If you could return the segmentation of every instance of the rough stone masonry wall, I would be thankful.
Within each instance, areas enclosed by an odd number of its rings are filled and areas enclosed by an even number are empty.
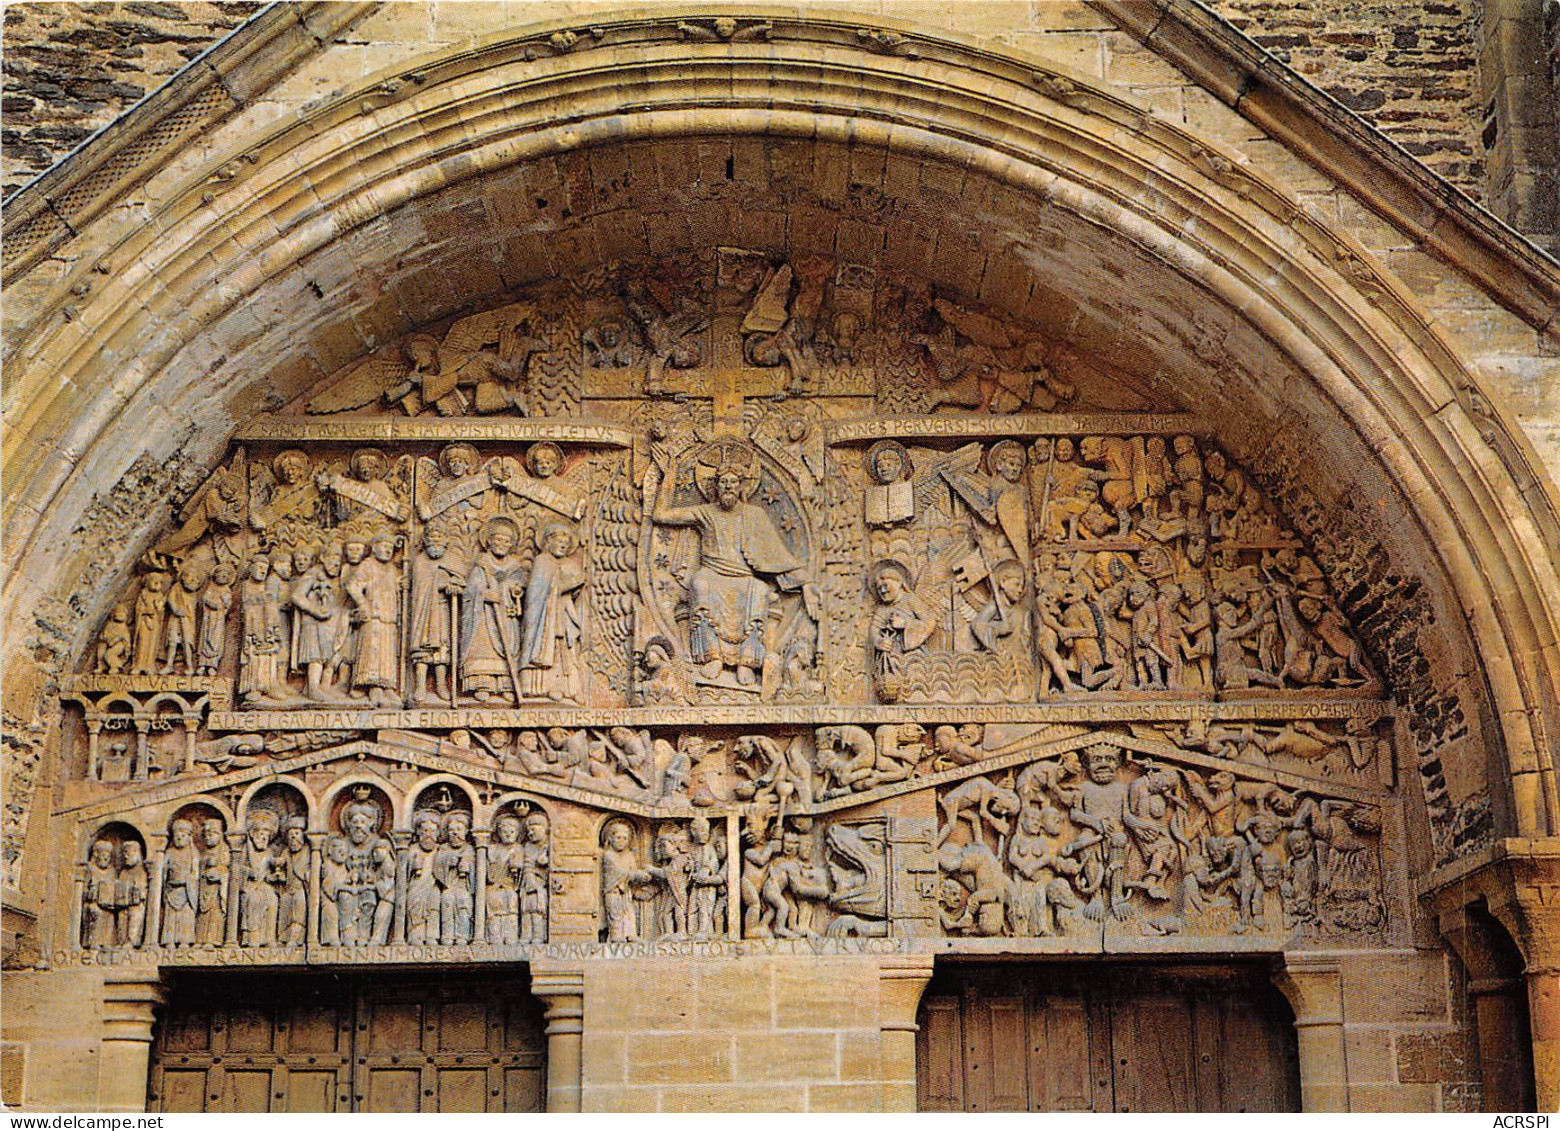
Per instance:
[[[1477,199],[1482,199],[1485,175],[1477,67],[1482,0],[1213,0],[1211,6],[1238,28],[1313,83],[1374,124],[1441,175]]]
[[[3,94],[0,98],[0,191],[6,196],[66,155],[89,135],[110,122],[263,5],[247,0],[172,3],[138,0],[126,3],[18,3],[5,6],[3,22]]]
[[[1213,0],[1215,9],[1298,71],[1377,125],[1443,176],[1478,198],[1484,183],[1477,76],[1480,0]],[[0,142],[1,187],[5,196],[63,156],[261,6],[248,0],[173,3],[139,0],[127,3],[27,3],[7,6],[4,18],[3,138]],[[1032,0],[1030,7],[1070,8],[1053,0]],[[1003,22],[1023,23],[1004,10]]]

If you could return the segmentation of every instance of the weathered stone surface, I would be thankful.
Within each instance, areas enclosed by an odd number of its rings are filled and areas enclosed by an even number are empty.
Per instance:
[[[790,15],[615,22],[607,5],[570,7],[537,33],[524,6],[387,5],[271,80],[245,65],[224,78],[246,101],[211,135],[169,154],[52,258],[22,271],[7,314],[9,522],[5,616],[27,639],[7,654],[6,959],[102,1008],[95,1097],[70,1096],[46,1064],[59,1034],[6,1016],[8,1100],[135,1107],[151,1063],[157,1104],[185,1103],[152,1036],[171,971],[353,970],[395,965],[453,1040],[470,1039],[472,1003],[435,990],[450,963],[531,975],[532,1009],[503,1052],[528,1061],[495,1092],[440,1064],[433,1105],[548,1106],[562,1110],[906,1110],[917,1102],[917,1003],[937,957],[1002,956],[1025,1003],[1059,954],[1248,958],[1269,965],[1291,1004],[1308,1109],[1476,1106],[1487,1079],[1467,1032],[1521,1039],[1454,974],[1416,895],[1553,832],[1554,557],[1546,389],[1556,362],[1526,298],[1491,289],[1501,264],[1436,259],[1427,234],[1483,222],[1463,211],[1395,215],[1365,178],[1264,119],[1260,92],[1235,110],[1188,77],[1174,47],[1091,4],[973,8],[967,32],[989,55],[938,45],[914,32],[928,8],[897,5],[879,27]],[[1243,4],[1269,43],[1468,183],[1478,170],[1458,138],[1466,60],[1443,51],[1468,12],[1448,2],[1389,38],[1354,14]],[[616,77],[653,59],[705,77],[638,89],[665,117],[622,115]],[[1029,1045],[999,998],[970,1064],[1026,1064]],[[1527,948],[1546,937],[1541,893],[1512,929]],[[953,1059],[920,1049],[920,1103]],[[112,51],[105,36],[71,25],[59,43]],[[76,92],[93,105],[129,95],[114,79]],[[384,76],[436,50],[451,69]],[[35,94],[8,91],[7,117],[40,113]],[[167,5],[129,4],[124,21],[170,19]],[[969,1088],[968,1107],[1035,1102]],[[719,92],[719,118],[686,109]]]
[[[228,33],[262,5],[244,0],[204,3],[41,3],[9,6],[4,16],[4,96],[0,108],[4,123],[0,188],[6,196],[58,160],[93,133],[156,88],[218,38]]]
[[[1362,3],[1304,0],[1221,0],[1214,6],[1236,26],[1312,82],[1389,135],[1442,176],[1477,198],[1485,191],[1484,148],[1479,137],[1483,122],[1477,71],[1481,4],[1474,0],[1404,5],[1385,0]]]

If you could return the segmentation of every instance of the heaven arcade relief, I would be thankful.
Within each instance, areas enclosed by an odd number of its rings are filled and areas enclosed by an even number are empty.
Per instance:
[[[1261,950],[1390,942],[1403,934],[1397,716],[1309,544],[1197,419],[1112,378],[1074,349],[982,308],[887,282],[858,267],[725,250],[537,289],[393,343],[238,431],[222,464],[141,555],[78,673],[62,681],[75,916],[54,945],[59,961],[198,965],[520,960],[562,948],[608,957],[667,948],[816,948],[1048,953],[1159,948]]]

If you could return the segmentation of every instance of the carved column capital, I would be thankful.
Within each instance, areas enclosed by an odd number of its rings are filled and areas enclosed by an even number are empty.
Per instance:
[[[156,1013],[167,1002],[168,988],[158,975],[110,975],[105,979],[103,1003],[103,1040],[108,1041],[137,1041],[150,1044]]]
[[[110,974],[104,980],[102,1039],[98,1087],[98,1110],[110,1112],[144,1112],[153,1028],[157,1012],[167,1002],[167,988],[157,975]]]
[[[1435,909],[1441,929],[1473,977],[1480,1001],[1479,1035],[1515,1030],[1515,1016],[1487,1017],[1505,993],[1501,983],[1518,973],[1511,951],[1515,941],[1527,994],[1527,1022],[1533,1057],[1532,1101],[1540,1112],[1560,1109],[1560,837],[1538,838],[1509,838],[1496,842],[1455,874],[1426,889],[1422,895]],[[1514,1078],[1485,1086],[1487,1094],[1519,1107],[1529,1103],[1527,1081]],[[1511,940],[1498,939],[1502,927]]]
[[[547,1016],[550,1032],[555,1019],[563,1023],[571,1013],[580,1018],[585,978],[583,969],[577,968],[556,969],[540,963],[533,963],[531,971],[531,992],[542,1000],[547,1009]]]
[[[883,1111],[914,1111],[916,1102],[916,1042],[918,1008],[923,993],[933,973],[934,963],[931,955],[906,955],[883,958],[879,968],[879,1011],[882,1093],[881,1106]]]
[[[880,1027],[886,1031],[896,1030],[914,1033],[917,1029],[916,1016],[922,994],[933,973],[934,961],[930,955],[906,955],[884,959],[880,965]]]
[[[1337,958],[1325,955],[1285,954],[1283,967],[1272,974],[1271,979],[1288,1000],[1295,1014],[1297,1028],[1321,1025],[1341,1025],[1343,1021],[1341,963]]]
[[[1344,1033],[1342,965],[1338,957],[1325,954],[1285,953],[1282,966],[1273,971],[1270,978],[1288,1000],[1294,1012],[1300,1066],[1302,1111],[1349,1111],[1347,1052]]]
[[[1457,935],[1464,931],[1464,909],[1481,901],[1508,932],[1520,950],[1528,972],[1560,974],[1560,836],[1539,839],[1509,838],[1496,842],[1460,867],[1455,874],[1443,877],[1422,891],[1422,897],[1433,906],[1444,935],[1474,972],[1478,957],[1462,954]]]
[[[551,1112],[577,1112],[581,1110],[582,1074],[582,1048],[585,978],[583,968],[555,966],[548,963],[533,963],[531,969],[531,992],[544,1003],[548,1046],[547,1069],[547,1109]]]

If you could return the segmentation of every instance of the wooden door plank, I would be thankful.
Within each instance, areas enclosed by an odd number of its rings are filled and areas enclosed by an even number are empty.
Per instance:
[[[1111,1011],[1111,1033],[1117,1111],[1126,1112],[1187,1112],[1197,1110],[1193,1081],[1190,1010],[1185,999],[1166,994],[1128,995],[1119,991],[1113,995]]]
[[[939,994],[923,998],[920,1029],[917,1035],[918,1055],[918,1097],[920,1110],[938,1112],[964,1112],[962,1008],[961,998],[952,994]]]
[[[1259,971],[1245,965],[1177,964],[1155,967],[1125,963],[1036,965],[970,966],[940,971],[922,1006],[917,1044],[918,1104],[925,1111],[984,1111],[1016,1108],[1021,1094],[1028,1110],[1215,1111],[1293,1110],[1298,1101],[1292,1025]]]
[[[1093,1078],[1095,1068],[1091,1060],[1091,1029],[1088,1005],[1083,993],[1061,991],[1036,996],[1031,1022],[1031,1111],[1094,1111]]]
[[[1196,995],[1188,998],[1191,1014],[1192,1059],[1196,1110],[1204,1112],[1223,1112],[1247,1110],[1230,1106],[1225,1087],[1227,1056],[1243,1060],[1254,1057],[1259,1050],[1239,1046],[1227,1047],[1224,1038],[1224,1023],[1228,994],[1208,996]]]
[[[1007,1112],[1030,1111],[1027,1081],[1027,1041],[1024,997],[1020,995],[987,996],[985,1004],[985,1014],[989,1028],[987,1051],[990,1061],[990,1081],[989,1110]]]
[[[994,1110],[991,1020],[984,985],[966,985],[962,1003],[962,1027],[964,1039],[964,1110],[968,1112],[985,1112]]]
[[[1091,1109],[1097,1112],[1113,1112],[1118,1110],[1115,1067],[1114,1032],[1112,1021],[1112,996],[1106,983],[1102,980],[1088,988],[1086,995],[1092,1092]]]

